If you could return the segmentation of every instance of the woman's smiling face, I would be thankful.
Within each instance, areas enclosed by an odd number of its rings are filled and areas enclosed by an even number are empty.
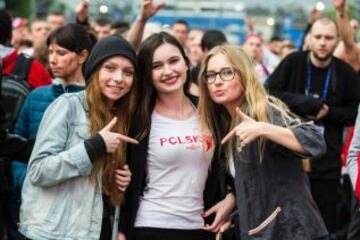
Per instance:
[[[182,55],[180,51],[177,47],[169,43],[165,43],[161,45],[154,51],[152,65],[152,81],[155,88],[159,94],[169,94],[178,91],[183,91],[183,86],[186,81],[187,77],[187,66],[185,60]]]
[[[129,92],[132,86],[134,80],[135,74],[135,70],[134,66],[130,60],[122,56],[115,56],[108,59],[101,65],[99,72],[99,83],[102,94],[106,97],[109,105],[112,106],[114,102],[121,98]]]

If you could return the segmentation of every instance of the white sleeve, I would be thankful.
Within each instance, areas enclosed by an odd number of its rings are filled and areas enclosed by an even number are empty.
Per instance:
[[[360,150],[360,104],[357,117],[355,125],[354,134],[351,142],[349,151],[347,159],[347,167],[353,187],[353,189],[356,189],[356,184],[358,176],[359,162],[358,158]]]

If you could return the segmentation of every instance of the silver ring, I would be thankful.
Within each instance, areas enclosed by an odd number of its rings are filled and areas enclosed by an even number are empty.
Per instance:
[[[236,144],[236,148],[238,152],[241,152],[243,147],[246,145],[243,140],[239,139]]]
[[[238,152],[241,152],[243,147],[243,144],[241,139],[239,138],[237,142],[236,140],[236,148]]]

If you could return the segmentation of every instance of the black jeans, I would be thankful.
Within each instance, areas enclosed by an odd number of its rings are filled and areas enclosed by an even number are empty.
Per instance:
[[[338,225],[337,218],[338,220],[338,205],[339,201],[340,181],[339,179],[310,179],[312,196],[318,207],[326,226],[326,227],[330,234],[336,232]]]
[[[330,236],[326,236],[324,237],[323,237],[315,239],[313,240],[332,240],[328,237]]]
[[[102,222],[102,226],[101,230],[100,239],[98,240],[111,240],[111,236],[112,232],[111,222],[109,217],[104,217],[106,218],[103,218]]]
[[[130,240],[187,240],[207,240],[214,239],[214,234],[201,229],[195,230],[191,230],[169,229],[153,228],[145,227],[136,227],[138,228],[134,228],[133,238]]]
[[[359,201],[355,196],[353,193],[352,205],[351,220],[350,225],[348,231],[347,240],[356,240],[360,239],[360,205]]]

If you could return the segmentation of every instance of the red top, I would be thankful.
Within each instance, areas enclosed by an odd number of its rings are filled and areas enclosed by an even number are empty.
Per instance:
[[[36,60],[33,60],[30,69],[28,78],[28,82],[32,89],[42,86],[47,85],[52,83],[51,77],[50,76],[46,69],[41,65],[41,63]],[[3,72],[8,74],[11,73],[16,63],[16,59],[18,55],[18,51],[13,51],[12,53],[3,58]]]
[[[347,164],[346,164],[349,151],[350,146],[354,133],[354,127],[351,127],[349,130],[348,134],[347,136],[343,147],[341,156],[342,160],[342,166],[346,167]]]
[[[355,194],[359,201],[360,199],[360,179],[359,175],[360,171],[360,151],[358,154],[358,159],[357,163],[358,169],[358,173],[355,186]]]

